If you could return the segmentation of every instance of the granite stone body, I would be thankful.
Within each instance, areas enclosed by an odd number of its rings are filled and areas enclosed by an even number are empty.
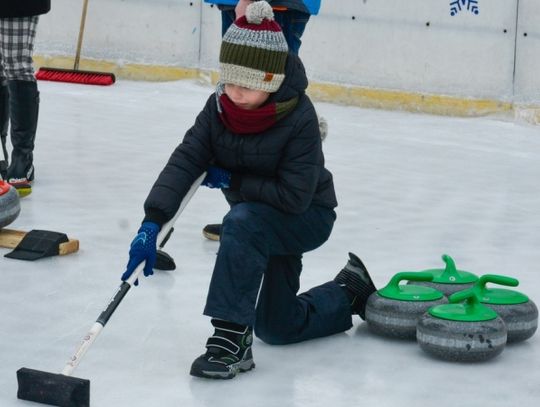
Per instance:
[[[455,362],[479,362],[488,360],[498,355],[503,351],[507,341],[507,330],[503,320],[499,317],[492,320],[475,322],[455,321],[436,318],[425,312],[418,321],[416,337],[421,349],[434,357]]]
[[[405,339],[415,339],[416,335],[416,325],[419,317],[431,307],[437,305],[449,303],[446,297],[437,300],[427,301],[403,301],[391,299],[383,297],[374,292],[369,298],[366,307],[366,320],[368,327],[373,333],[384,336]]]
[[[20,212],[20,203],[18,194],[15,188],[11,187],[6,192],[0,195],[0,229],[8,225],[14,221],[18,216]]]
[[[504,321],[508,332],[508,337],[507,341],[510,343],[523,341],[533,336],[537,329],[538,325],[538,310],[534,302],[530,300],[528,302],[519,304],[503,305],[488,304],[488,303],[483,304],[496,312]]]

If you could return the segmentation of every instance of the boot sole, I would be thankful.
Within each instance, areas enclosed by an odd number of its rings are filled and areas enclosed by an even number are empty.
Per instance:
[[[219,241],[220,239],[220,235],[218,234],[210,233],[203,230],[203,236],[209,240],[215,241]]]
[[[10,183],[17,191],[20,198],[23,198],[31,194],[32,190],[33,178],[33,170],[31,180],[29,177],[28,181],[24,182],[16,182]]]
[[[251,370],[255,368],[255,364],[252,359],[248,361],[240,362],[238,368],[228,372],[206,371],[196,371],[192,368],[189,374],[195,377],[220,380],[225,380],[234,378],[238,373],[243,373]]]
[[[17,191],[20,198],[23,198],[31,194],[32,190],[31,186],[21,186],[17,187],[15,184],[14,186]]]

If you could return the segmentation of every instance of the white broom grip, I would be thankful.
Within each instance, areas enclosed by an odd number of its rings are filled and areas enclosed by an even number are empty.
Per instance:
[[[75,368],[79,365],[80,361],[97,337],[104,328],[102,324],[95,322],[82,341],[74,355],[70,359],[66,364],[62,372],[60,372],[64,375],[70,376]]]

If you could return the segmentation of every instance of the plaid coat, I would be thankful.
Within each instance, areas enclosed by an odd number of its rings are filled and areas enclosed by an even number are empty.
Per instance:
[[[49,0],[0,0],[0,18],[23,17],[45,14],[50,10],[51,5]]]

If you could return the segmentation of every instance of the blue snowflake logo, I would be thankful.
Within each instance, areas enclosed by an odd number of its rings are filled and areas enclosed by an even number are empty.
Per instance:
[[[467,10],[476,15],[480,14],[479,13],[478,2],[480,0],[452,0],[450,3],[450,15],[453,16],[457,15],[461,10],[466,8]]]

